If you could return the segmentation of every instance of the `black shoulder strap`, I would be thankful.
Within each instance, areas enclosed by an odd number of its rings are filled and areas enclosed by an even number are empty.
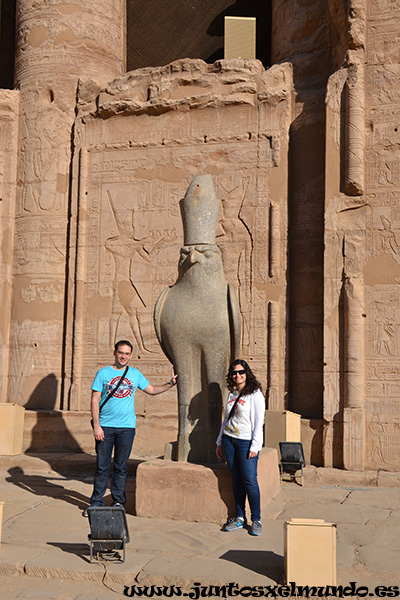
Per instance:
[[[231,419],[234,413],[236,407],[241,396],[242,396],[242,391],[237,397],[231,409],[229,414],[228,421]]]
[[[128,371],[128,367],[127,365],[123,373],[116,386],[108,395],[104,401],[99,407],[99,414],[101,410],[108,401],[115,393],[121,384],[125,377]]]

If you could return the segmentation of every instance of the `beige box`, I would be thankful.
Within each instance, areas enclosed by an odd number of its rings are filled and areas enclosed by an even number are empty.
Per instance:
[[[0,455],[16,455],[22,453],[23,432],[24,422],[24,407],[16,404],[8,403],[0,403]]]
[[[320,519],[292,519],[285,523],[284,538],[284,562],[286,583],[293,582],[297,585],[319,586],[336,585],[336,524],[330,523]]]
[[[256,19],[252,17],[231,17],[226,16],[224,22],[224,59],[237,58],[241,58],[245,59],[250,58],[256,58]]]
[[[271,410],[267,410],[265,413],[265,446],[271,448],[276,448],[278,452],[278,456],[280,461],[280,452],[279,441],[301,442],[301,415],[289,411]]]

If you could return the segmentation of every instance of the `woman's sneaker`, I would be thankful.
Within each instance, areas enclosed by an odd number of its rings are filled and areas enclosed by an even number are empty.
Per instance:
[[[234,517],[236,518],[230,518],[223,527],[222,530],[225,531],[232,531],[243,528],[246,526],[247,522],[246,518],[238,517]]]
[[[249,531],[250,535],[258,536],[261,535],[262,531],[262,525],[260,521],[253,521]]]

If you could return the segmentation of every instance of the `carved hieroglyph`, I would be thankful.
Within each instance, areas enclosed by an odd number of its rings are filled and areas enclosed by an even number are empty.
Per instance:
[[[71,357],[65,354],[65,311],[69,234],[71,145],[78,81],[82,73],[87,77],[98,75],[108,80],[120,74],[124,63],[123,0],[95,0],[89,3],[79,0],[69,5],[53,0],[38,2],[31,0],[20,0],[17,4],[15,80],[20,91],[18,189],[15,230],[14,277],[11,324],[9,378],[9,396],[15,402],[41,408],[41,382],[52,372],[58,382],[57,391],[52,400],[51,407],[60,408],[63,393],[62,384],[68,389]]]
[[[367,200],[370,207],[367,223],[368,254],[364,269],[368,320],[365,334],[366,340],[366,467],[398,471],[400,458],[400,365],[399,329],[400,325],[399,298],[400,260],[399,246],[400,242],[400,111],[399,107],[400,89],[398,84],[399,66],[398,48],[400,25],[400,11],[397,3],[386,0],[374,0],[367,6],[366,83],[367,113],[366,142],[367,170]]]
[[[98,108],[92,113],[96,98],[91,81],[81,85],[80,111],[76,125],[73,173],[74,186],[71,231],[75,245],[71,252],[70,263],[74,281],[68,315],[70,352],[73,357],[71,407],[81,408],[84,391],[89,388],[93,369],[108,360],[110,347],[118,337],[133,340],[135,364],[154,382],[170,377],[170,367],[160,348],[153,327],[154,306],[162,291],[175,283],[177,276],[177,257],[183,244],[183,235],[179,204],[193,178],[199,174],[210,173],[222,208],[216,231],[216,243],[220,246],[227,282],[239,290],[240,311],[245,327],[242,338],[241,356],[252,361],[254,368],[267,390],[274,408],[285,408],[284,354],[285,344],[287,146],[291,107],[291,69],[289,65],[280,65],[266,72],[257,60],[222,61],[210,66],[199,60],[179,61],[162,68],[136,71],[114,81],[97,97]],[[169,395],[171,406],[176,412],[173,390]]]
[[[15,91],[2,91],[0,150],[1,304],[4,315],[0,329],[1,399],[38,408],[88,409],[92,373],[107,362],[115,337],[128,337],[134,342],[138,365],[153,382],[169,379],[169,365],[160,350],[152,325],[153,306],[163,289],[177,281],[176,257],[184,240],[178,205],[193,177],[210,172],[222,208],[216,234],[227,281],[238,290],[242,324],[241,355],[249,361],[266,389],[269,408],[295,410],[314,420],[306,431],[305,447],[314,463],[360,469],[398,469],[400,454],[399,390],[400,315],[399,310],[400,253],[400,172],[399,3],[392,0],[334,0],[303,3],[275,0],[272,4],[271,57],[277,64],[266,70],[255,60],[227,60],[208,65],[199,60],[181,60],[165,66],[124,73],[124,1],[19,0],[17,4]],[[141,419],[176,414],[174,391],[160,404],[139,398]]]
[[[157,336],[165,354],[174,366],[178,376],[178,403],[179,425],[177,448],[177,460],[209,463],[216,462],[215,443],[219,433],[222,411],[222,396],[226,387],[225,380],[229,364],[240,355],[240,340],[241,320],[238,300],[235,288],[226,281],[223,270],[221,252],[215,241],[215,233],[220,207],[210,175],[201,175],[194,178],[180,204],[184,233],[183,247],[180,252],[177,282],[163,291],[155,306],[154,320]]]
[[[399,69],[397,36],[400,24],[400,10],[394,3],[383,0],[353,3],[349,30],[352,37],[352,50],[347,54],[348,69],[331,77],[327,100],[327,159],[330,169],[327,189],[325,231],[326,252],[325,341],[325,387],[324,414],[326,427],[325,464],[353,469],[397,469],[400,457],[400,442],[399,393],[400,389],[399,346],[400,311],[398,306],[400,273],[400,174],[399,91],[396,73]],[[345,116],[346,146],[341,148],[340,121]]]
[[[2,309],[2,318],[0,324],[0,402],[4,404],[8,399],[7,388],[9,357],[10,324],[12,291],[12,259],[14,247],[14,241],[16,189],[15,183],[16,179],[18,150],[18,135],[19,93],[15,91],[0,91],[0,241],[0,305]]]

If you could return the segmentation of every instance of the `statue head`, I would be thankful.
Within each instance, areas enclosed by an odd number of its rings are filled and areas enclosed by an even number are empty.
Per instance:
[[[215,244],[198,244],[194,245],[186,245],[181,248],[178,267],[180,279],[185,276],[193,278],[207,277],[217,273],[223,276],[223,271],[221,253],[219,247]]]
[[[184,234],[184,245],[181,249],[179,264],[179,276],[201,277],[219,273],[223,274],[221,252],[215,242],[215,235],[220,209],[220,203],[217,199],[211,175],[199,175],[194,178],[189,186],[185,196],[180,203]]]

